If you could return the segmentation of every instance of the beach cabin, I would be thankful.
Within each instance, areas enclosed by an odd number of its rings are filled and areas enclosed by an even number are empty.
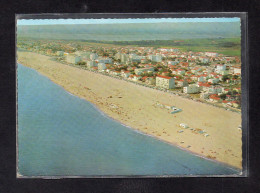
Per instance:
[[[171,107],[172,111],[171,114],[177,113],[182,111],[182,110],[173,106]]]

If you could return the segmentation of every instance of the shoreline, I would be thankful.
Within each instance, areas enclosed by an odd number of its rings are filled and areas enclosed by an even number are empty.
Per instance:
[[[175,147],[181,150],[198,157],[209,161],[223,165],[236,172],[241,172],[242,170],[238,168],[220,161],[219,161],[212,159],[206,157],[189,150],[190,149],[184,148],[174,143],[171,143],[159,138],[155,136],[141,131],[137,129],[130,126],[126,125],[118,120],[115,119],[104,112],[96,105],[87,100],[86,99],[79,96],[73,94],[67,90],[62,86],[54,82],[50,79],[36,70],[32,68],[28,67],[33,70],[39,74],[40,76],[44,76],[45,77],[53,83],[60,87],[66,92],[71,95],[71,96],[76,97],[87,102],[92,106],[101,114],[108,119],[109,119],[118,123],[125,127],[130,129],[135,132],[139,134],[151,137],[154,139],[167,144]],[[19,64],[24,66],[25,68],[26,66],[20,63]],[[230,175],[231,177],[233,174]],[[234,174],[234,175],[238,175],[236,174]]]
[[[178,142],[170,141],[162,137],[159,137],[162,135],[156,135],[156,133],[147,132],[143,129],[138,128],[128,124],[121,120],[116,118],[116,117],[101,108],[100,105],[94,103],[90,100],[88,100],[86,96],[82,95],[80,95],[80,93],[76,94],[75,92],[71,91],[63,85],[59,84],[57,80],[55,82],[55,78],[54,80],[49,76],[45,74],[38,69],[38,70],[25,64],[20,61],[19,62],[20,64],[27,67],[31,68],[38,72],[40,74],[46,77],[50,80],[56,84],[60,86],[67,92],[70,94],[88,102],[93,105],[96,109],[109,118],[115,121],[120,123],[122,125],[129,128],[138,133],[152,137],[155,139],[171,145],[176,147],[182,150],[184,150],[194,155],[202,158],[208,160],[229,166],[233,169],[234,167],[234,171],[238,171],[241,170],[241,167],[235,165],[222,160],[209,158],[205,155],[202,154],[197,151],[195,151],[180,145],[178,145]],[[148,88],[144,88],[151,90],[155,90],[153,94],[168,94],[164,92],[158,92],[159,90]],[[206,104],[196,101],[192,101],[192,102],[197,104],[198,105],[202,104],[208,106],[210,106]],[[182,100],[186,98],[176,95],[172,96],[175,97],[180,98],[177,100]],[[99,74],[92,72],[88,72],[92,74],[97,74],[97,76],[104,76],[106,75]],[[119,81],[123,81],[122,80],[117,79],[113,82]],[[188,98],[185,103],[192,100],[189,99]],[[113,77],[108,77],[109,79],[113,79]],[[79,69],[77,70],[81,71],[84,69]],[[140,85],[138,85],[138,87],[143,87]],[[131,84],[134,85],[136,88],[136,84]],[[185,132],[187,131],[184,128]],[[186,142],[185,138],[183,138],[185,141]],[[57,63],[59,62],[55,62],[53,63]],[[219,107],[215,107],[213,108],[217,108]],[[177,128],[177,130],[179,129],[181,128]],[[64,64],[60,64],[63,65],[64,67]],[[69,67],[72,68],[74,67]],[[179,134],[175,135],[176,136]]]

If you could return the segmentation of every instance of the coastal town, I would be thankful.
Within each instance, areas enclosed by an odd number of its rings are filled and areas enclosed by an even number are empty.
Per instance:
[[[229,110],[237,112],[241,112],[241,61],[239,56],[229,56],[213,52],[201,52],[183,51],[179,48],[167,47],[145,47],[110,45],[89,44],[82,42],[63,41],[59,40],[54,41],[32,40],[19,40],[17,44],[17,48],[49,56],[54,60],[59,62],[117,78],[152,88],[160,90],[209,104]]]

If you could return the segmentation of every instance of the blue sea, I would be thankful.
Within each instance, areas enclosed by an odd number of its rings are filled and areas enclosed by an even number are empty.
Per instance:
[[[18,170],[20,175],[29,177],[36,176],[77,176],[126,175],[223,175],[238,174],[238,171],[228,166],[202,158],[171,145],[163,142],[150,136],[145,135],[125,126],[101,113],[93,104],[71,94],[39,73],[35,70],[18,64]]]

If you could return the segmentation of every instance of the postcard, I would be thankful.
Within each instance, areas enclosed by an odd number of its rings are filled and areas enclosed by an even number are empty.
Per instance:
[[[92,177],[135,176],[144,177],[155,176],[159,177],[172,176],[240,176],[243,172],[242,141],[241,82],[241,18],[235,17],[135,18],[103,18],[27,19],[17,16],[17,23],[17,178],[44,177]]]

